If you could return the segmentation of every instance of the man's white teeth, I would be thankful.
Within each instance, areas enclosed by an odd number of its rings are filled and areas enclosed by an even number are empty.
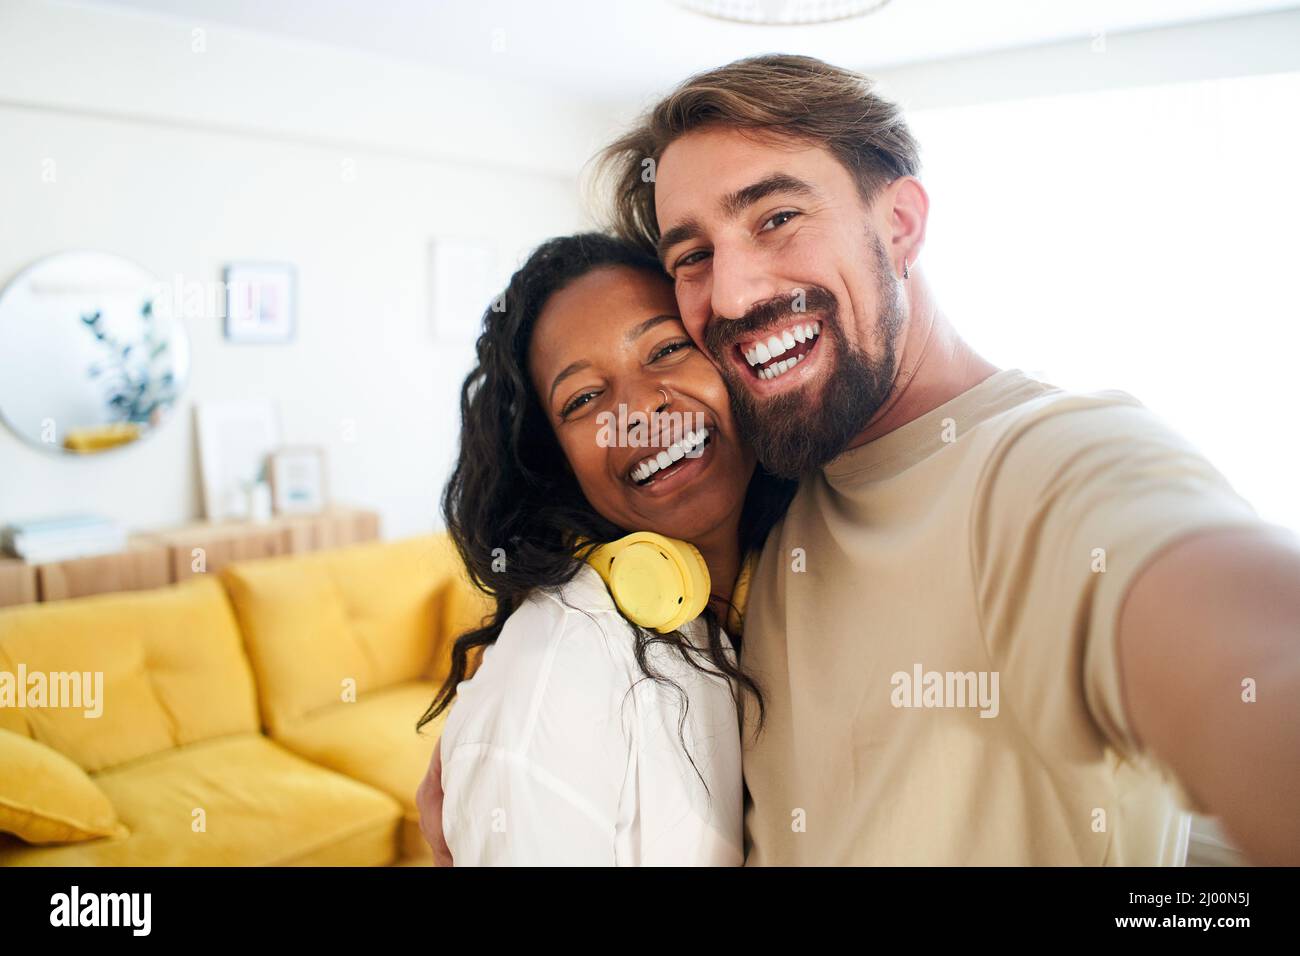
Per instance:
[[[667,448],[643,460],[629,472],[629,478],[635,483],[641,483],[659,471],[686,457],[705,443],[709,436],[708,428],[702,428],[697,431],[691,431]]]
[[[762,369],[757,373],[759,377],[769,380],[779,377],[791,369],[801,361],[807,357],[807,352],[788,360],[782,361]]]
[[[751,367],[762,365],[792,349],[798,344],[810,341],[820,334],[820,322],[815,321],[794,326],[783,331],[779,336],[773,335],[766,340],[755,343],[744,352],[746,360]],[[781,362],[771,368],[777,368]]]

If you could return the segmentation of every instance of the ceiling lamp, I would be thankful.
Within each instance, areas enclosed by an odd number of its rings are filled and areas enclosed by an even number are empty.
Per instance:
[[[823,23],[867,15],[886,5],[890,0],[674,0],[679,6],[700,14],[724,20],[763,25],[794,25]]]

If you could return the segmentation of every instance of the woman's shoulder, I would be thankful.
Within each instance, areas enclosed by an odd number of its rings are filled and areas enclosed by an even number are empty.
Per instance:
[[[551,590],[534,590],[509,617],[496,641],[487,647],[473,676],[461,683],[443,735],[451,748],[466,743],[494,742],[512,750],[526,749],[535,742],[538,725],[591,728],[605,725],[634,681],[635,660],[630,633],[621,634],[618,627],[627,628],[594,569],[585,568],[569,583]]]
[[[597,680],[625,677],[630,661],[634,663],[630,630],[618,611],[597,571],[585,565],[569,582],[554,588],[536,588],[507,619],[496,642],[487,648],[475,677],[512,685],[549,678],[558,667],[566,679]],[[478,680],[480,686],[488,681]]]
[[[584,565],[570,582],[557,588],[535,590],[515,614],[530,608],[532,613],[550,619],[561,629],[603,640],[622,659],[635,659],[636,638],[632,625],[622,615],[604,581],[590,565]],[[696,618],[679,629],[688,642],[702,649],[707,647],[707,628],[702,618]],[[725,630],[719,630],[724,648],[731,653],[732,644]],[[584,644],[583,649],[592,650]]]

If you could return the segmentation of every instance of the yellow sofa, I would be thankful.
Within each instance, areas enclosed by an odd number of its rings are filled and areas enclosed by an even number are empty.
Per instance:
[[[0,865],[376,865],[428,861],[412,801],[441,727],[413,728],[447,670],[451,640],[487,612],[486,600],[466,583],[462,567],[445,535],[234,564],[219,574],[152,591],[99,596],[0,610],[0,673],[103,673],[102,714],[91,718],[81,706],[0,706],[0,832]],[[87,807],[99,814],[93,823],[73,819]],[[21,765],[24,779],[5,781]]]

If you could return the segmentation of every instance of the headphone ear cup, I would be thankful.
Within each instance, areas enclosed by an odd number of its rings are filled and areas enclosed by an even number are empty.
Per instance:
[[[710,580],[707,565],[699,551],[690,543],[649,532],[638,532],[597,548],[587,559],[604,580],[620,611],[634,623],[667,634],[699,615],[707,604],[710,590]]]
[[[662,632],[667,633],[678,628],[699,616],[707,605],[711,588],[711,582],[707,564],[699,550],[688,542],[676,539],[668,539],[675,547],[677,560],[684,570],[684,599],[680,607],[680,612],[664,628]]]

